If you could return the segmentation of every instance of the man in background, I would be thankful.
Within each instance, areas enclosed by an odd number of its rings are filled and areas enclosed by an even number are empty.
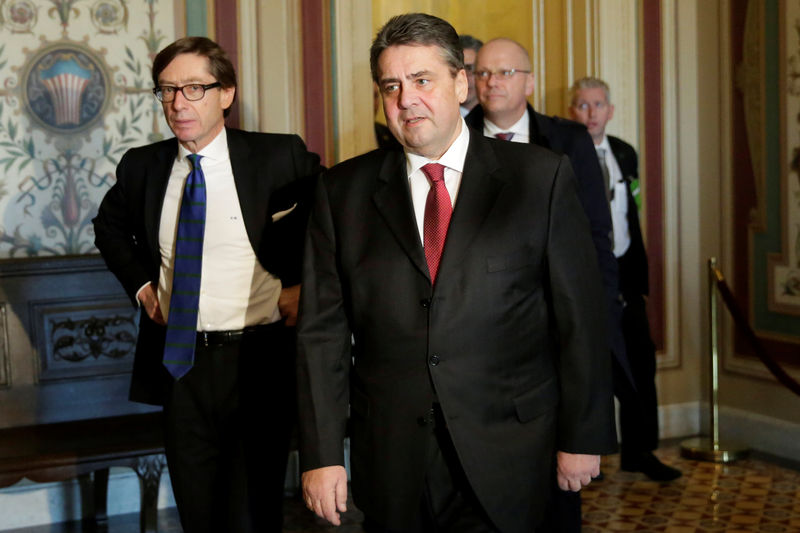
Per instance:
[[[154,58],[152,73],[154,89],[174,138],[125,152],[116,170],[116,182],[104,197],[94,222],[97,247],[141,314],[130,393],[130,400],[164,406],[165,448],[173,490],[184,532],[281,532],[283,491],[290,435],[296,416],[294,378],[294,328],[298,305],[302,244],[315,179],[321,169],[317,155],[308,152],[298,136],[243,132],[225,127],[224,120],[236,96],[236,75],[230,59],[219,45],[204,37],[187,37],[170,44]]]
[[[655,481],[669,481],[681,476],[680,471],[661,462],[652,452],[658,445],[659,434],[657,398],[655,383],[656,363],[654,343],[651,338],[646,308],[646,299],[648,292],[648,263],[640,226],[636,199],[633,192],[638,192],[638,170],[637,155],[632,146],[620,139],[606,134],[606,125],[613,118],[614,110],[608,85],[598,78],[586,77],[576,81],[572,88],[570,112],[573,118],[586,125],[591,136],[604,177],[614,230],[613,251],[619,265],[619,290],[624,303],[622,318],[622,331],[634,381],[632,385],[618,364],[614,364],[614,378],[615,392],[620,404],[621,468],[627,471],[642,472]]]
[[[468,92],[466,100],[460,104],[460,112],[462,117],[466,116],[478,103],[477,93],[476,93],[474,73],[476,56],[478,51],[484,43],[480,40],[468,34],[463,34],[458,37],[463,50],[464,58],[464,65],[467,76],[468,86]]]

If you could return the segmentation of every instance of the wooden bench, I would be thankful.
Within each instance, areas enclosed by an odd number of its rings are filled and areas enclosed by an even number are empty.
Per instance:
[[[0,429],[0,488],[12,485],[24,478],[37,482],[61,481],[78,477],[91,484],[92,502],[82,501],[82,508],[92,514],[96,523],[103,524],[107,521],[107,495],[109,468],[122,466],[132,468],[140,479],[140,526],[142,532],[156,532],[158,494],[161,474],[166,462],[163,452],[161,412],[148,413],[20,427]]]

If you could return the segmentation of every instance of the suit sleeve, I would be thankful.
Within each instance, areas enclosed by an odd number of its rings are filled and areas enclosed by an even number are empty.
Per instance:
[[[619,297],[618,263],[614,255],[611,237],[613,228],[602,175],[596,152],[588,132],[583,131],[577,136],[570,159],[578,182],[578,192],[581,204],[590,224],[592,238],[595,248],[606,296],[608,333],[609,346],[628,373],[630,372],[625,351],[625,345],[621,329],[622,303]]]
[[[270,200],[269,212],[274,213],[285,210],[291,209],[291,213],[276,222],[268,221],[264,237],[269,244],[263,248],[268,252],[262,258],[266,268],[280,279],[284,287],[298,284],[301,280],[303,249],[308,218],[312,207],[315,187],[319,176],[324,169],[320,164],[319,156],[308,150],[299,136],[293,134],[290,139],[291,162],[294,179],[286,186],[275,192]],[[280,250],[281,254],[275,254],[274,250]]]
[[[125,153],[118,165],[116,172],[116,182],[108,191],[102,201],[97,214],[93,221],[95,236],[95,244],[103,257],[110,271],[118,278],[134,306],[138,306],[136,292],[147,283],[153,281],[143,260],[143,252],[136,241],[134,225],[136,216],[132,212],[132,200],[129,188],[130,181],[135,178],[130,175],[130,169],[136,167],[135,162],[131,162],[129,153]]]
[[[557,368],[561,390],[557,444],[559,450],[573,453],[596,454],[612,453],[616,448],[611,367],[607,341],[608,332],[605,326],[605,296],[597,267],[597,256],[586,218],[579,207],[574,175],[567,158],[563,157],[552,192],[547,253],[553,313],[557,329],[559,353]]]
[[[298,333],[298,355],[297,372],[301,471],[344,463],[343,443],[348,415],[349,395],[349,375],[351,363],[351,332],[345,310],[341,283],[336,260],[336,240],[329,202],[323,180],[318,185],[315,203],[309,223],[304,261]]]

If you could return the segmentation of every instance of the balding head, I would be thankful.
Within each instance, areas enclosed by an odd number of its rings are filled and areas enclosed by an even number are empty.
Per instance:
[[[535,79],[531,71],[531,63],[527,50],[514,40],[506,38],[498,38],[485,43],[478,53],[476,61],[476,86],[479,100],[487,119],[502,128],[510,127],[521,118],[526,109],[527,99],[533,92]]]

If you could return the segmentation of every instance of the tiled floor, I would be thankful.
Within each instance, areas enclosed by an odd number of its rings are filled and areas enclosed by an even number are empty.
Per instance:
[[[584,533],[633,531],[638,532],[683,533],[800,532],[800,470],[778,466],[762,459],[749,459],[727,466],[681,459],[678,446],[670,446],[656,452],[664,461],[681,469],[685,475],[672,483],[653,483],[640,474],[619,471],[619,457],[611,456],[603,459],[604,480],[592,484],[583,494]],[[327,526],[308,511],[298,499],[287,499],[284,533],[317,533],[322,532],[361,533],[361,513],[350,505],[339,528]],[[138,533],[138,518],[134,515],[111,518],[106,532],[111,533]],[[16,530],[31,533],[79,533],[100,530],[80,527],[77,523]],[[163,533],[181,533],[174,509],[160,513],[159,531]]]
[[[663,461],[682,470],[684,476],[670,483],[651,482],[641,474],[619,471],[619,456],[606,457],[603,462],[604,480],[593,484],[584,491],[583,502],[584,533],[631,531],[642,532],[687,533],[715,532],[726,533],[753,532],[800,532],[800,471],[781,467],[759,459],[747,459],[728,466],[682,459],[679,455],[679,447],[661,449],[658,453]]]

